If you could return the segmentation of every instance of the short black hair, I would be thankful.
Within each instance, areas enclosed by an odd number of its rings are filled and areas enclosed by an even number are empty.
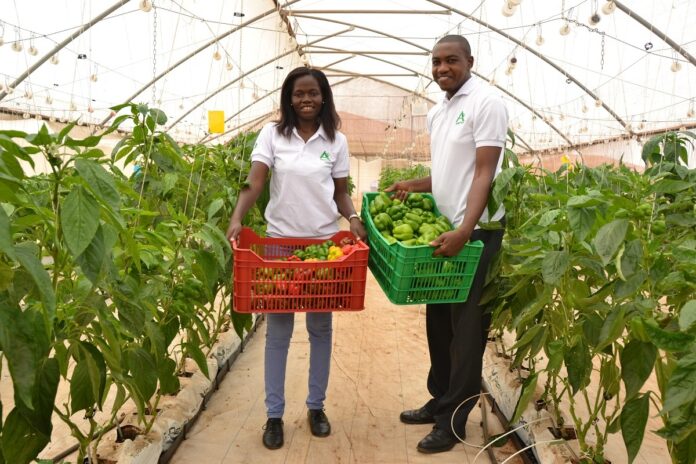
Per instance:
[[[280,118],[276,125],[280,133],[289,138],[294,128],[298,126],[299,120],[291,104],[294,84],[297,79],[304,76],[312,76],[317,80],[321,92],[323,103],[318,116],[319,121],[323,127],[329,140],[334,141],[336,132],[340,127],[341,121],[339,115],[336,111],[332,91],[326,75],[321,71],[317,69],[301,66],[289,72],[284,81],[281,89],[280,114]]]
[[[460,35],[446,35],[439,39],[436,43],[436,45],[441,43],[448,42],[454,42],[459,44],[467,57],[471,57],[472,53],[470,44],[466,38]]]

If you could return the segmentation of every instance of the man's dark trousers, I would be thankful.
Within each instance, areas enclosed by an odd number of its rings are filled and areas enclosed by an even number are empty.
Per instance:
[[[482,360],[486,345],[488,330],[491,320],[490,314],[484,314],[484,308],[479,306],[487,272],[492,260],[501,247],[504,230],[487,231],[479,229],[472,232],[471,241],[480,240],[485,244],[467,301],[462,303],[432,304],[426,305],[426,325],[431,365],[427,382],[428,389],[433,398],[426,405],[426,410],[435,417],[437,427],[452,432],[451,421],[453,412],[464,400],[480,393],[481,384]],[[469,413],[477,402],[478,397],[474,397],[458,408],[454,420],[454,431],[461,437],[465,437],[465,426]]]

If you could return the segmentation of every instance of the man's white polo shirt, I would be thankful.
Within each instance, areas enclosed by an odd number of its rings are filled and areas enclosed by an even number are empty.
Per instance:
[[[507,110],[500,95],[496,94],[482,79],[472,75],[450,100],[446,97],[429,111],[427,119],[431,142],[432,176],[432,192],[439,210],[457,227],[462,221],[466,210],[469,193],[472,185],[475,168],[476,148],[486,146],[505,147],[508,119]],[[489,220],[488,209],[484,210],[480,222],[499,221],[505,215],[503,206]],[[500,173],[503,157],[501,153],[495,173],[496,177]]]
[[[305,144],[295,128],[289,138],[279,133],[275,123],[269,123],[260,131],[250,160],[265,163],[272,171],[270,190],[270,201],[265,212],[267,223],[267,235],[276,237],[311,238],[327,238],[339,231],[337,220],[339,214],[334,198],[334,178],[346,178],[349,173],[349,163],[348,146],[345,136],[337,130],[334,142],[330,142],[322,126]]]

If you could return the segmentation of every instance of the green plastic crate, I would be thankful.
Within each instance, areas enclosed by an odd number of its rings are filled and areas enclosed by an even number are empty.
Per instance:
[[[434,249],[427,245],[407,247],[398,242],[390,245],[377,229],[369,213],[369,203],[378,194],[373,192],[363,194],[361,214],[367,230],[370,249],[368,266],[390,301],[395,304],[408,305],[430,303],[466,302],[484,244],[478,241],[468,243],[456,257],[446,258],[432,256]],[[434,200],[430,194],[422,194],[429,198]],[[441,215],[435,206],[435,215]]]

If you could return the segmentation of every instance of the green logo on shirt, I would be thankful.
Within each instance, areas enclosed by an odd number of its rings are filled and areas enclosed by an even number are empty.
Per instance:
[[[330,161],[330,156],[328,152],[324,150],[320,156],[320,160],[326,161]]]
[[[465,113],[462,111],[461,111],[458,116],[455,122],[456,125],[459,125],[464,123],[465,121]]]

